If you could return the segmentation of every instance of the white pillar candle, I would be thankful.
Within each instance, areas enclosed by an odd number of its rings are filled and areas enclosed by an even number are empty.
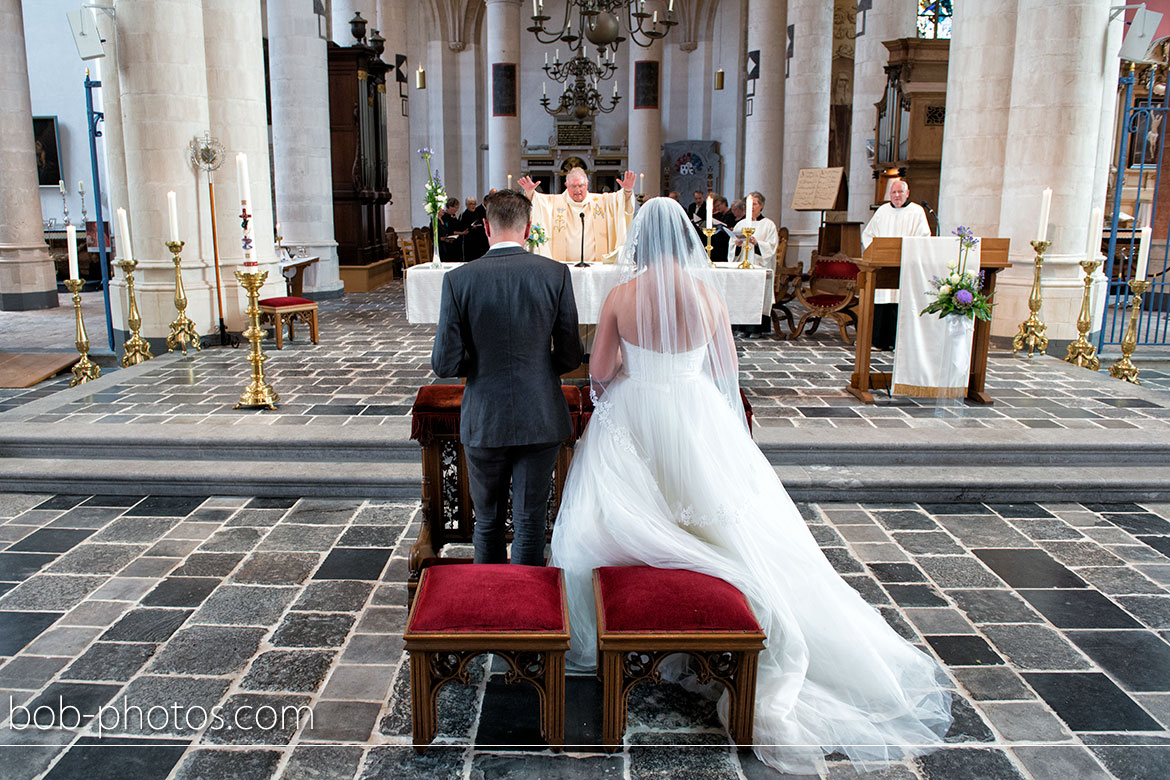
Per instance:
[[[69,276],[71,280],[79,280],[78,260],[76,244],[76,228],[72,225],[66,226]]]
[[[126,209],[122,208],[118,208],[117,213],[119,228],[119,234],[118,238],[121,244],[122,251],[121,253],[122,259],[128,261],[133,259],[130,233],[128,225]]]
[[[252,267],[258,265],[252,254],[253,228],[253,219],[249,210],[250,198],[250,186],[246,154],[241,152],[236,156],[238,185],[241,204],[242,232],[242,245],[244,257],[244,266]],[[247,213],[246,219],[242,216]]]
[[[241,152],[236,157],[238,186],[240,199],[242,203],[250,203],[250,185],[248,172],[247,157],[245,153]]]
[[[745,220],[749,222],[754,222],[754,197],[750,194],[746,196],[745,203]]]
[[[63,180],[59,180],[59,189],[62,194],[65,194],[66,192],[65,184]]]
[[[667,12],[668,10],[668,13],[674,12],[673,11],[674,0],[669,0],[668,5]]]
[[[78,190],[79,194],[84,194],[84,181],[79,181],[78,184]]]
[[[1100,252],[1102,220],[1102,209],[1096,206],[1092,211],[1086,247],[1086,260],[1094,260]]]
[[[639,174],[640,189],[640,193],[644,196],[644,172]]]
[[[507,174],[507,183],[506,188],[510,190],[512,187],[512,174],[508,173],[510,174]]]
[[[713,229],[713,195],[708,195],[706,199],[706,229],[711,230]]]
[[[533,15],[534,17],[538,15],[538,0],[533,0]]]
[[[1152,238],[1152,230],[1149,226],[1141,228],[1140,233],[1139,253],[1136,272],[1133,278],[1137,281],[1145,281]]]
[[[180,240],[179,235],[179,228],[177,208],[177,199],[175,191],[168,191],[167,196],[169,220],[170,232],[170,241],[177,244]]]
[[[1051,204],[1052,192],[1052,188],[1046,188],[1043,190],[1037,238],[1037,241],[1046,241],[1050,209]]]
[[[652,15],[652,24],[656,26],[658,22],[658,12],[659,11],[655,10]]]

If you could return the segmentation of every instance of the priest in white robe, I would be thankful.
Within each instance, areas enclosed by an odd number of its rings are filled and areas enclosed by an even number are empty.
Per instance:
[[[629,170],[619,181],[621,188],[618,192],[605,194],[589,193],[589,177],[582,168],[573,168],[566,176],[565,191],[558,195],[549,195],[536,192],[537,184],[529,177],[523,177],[518,182],[532,202],[532,224],[544,226],[549,241],[535,249],[537,253],[562,262],[599,261],[624,243],[626,231],[634,213],[633,189],[635,181],[635,174]]]
[[[917,203],[909,202],[909,186],[904,180],[896,180],[890,186],[890,201],[880,206],[862,232],[863,247],[867,248],[875,237],[886,237],[928,236],[932,235],[924,209]],[[872,344],[876,349],[893,350],[896,337],[898,290],[875,290],[874,324]]]
[[[770,280],[774,278],[777,261],[776,254],[779,242],[779,233],[776,224],[769,218],[762,215],[765,199],[759,192],[751,192],[752,213],[749,217],[745,212],[745,217],[735,224],[734,235],[741,236],[743,227],[753,228],[754,232],[751,237],[748,258],[752,264],[768,269],[772,272],[765,295],[761,323],[757,326],[748,326],[745,330],[753,337],[761,337],[770,331],[770,316],[774,293],[774,286]],[[733,240],[737,248],[734,262],[742,262],[744,238],[738,237]]]

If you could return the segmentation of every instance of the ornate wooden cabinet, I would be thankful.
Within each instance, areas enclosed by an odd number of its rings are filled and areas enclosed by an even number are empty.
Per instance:
[[[381,60],[373,47],[360,44],[342,48],[330,42],[328,49],[329,99],[334,225],[340,265],[366,265],[386,259],[392,253],[385,243],[384,207],[393,197],[388,189],[385,110],[386,96],[386,74],[390,67]]]

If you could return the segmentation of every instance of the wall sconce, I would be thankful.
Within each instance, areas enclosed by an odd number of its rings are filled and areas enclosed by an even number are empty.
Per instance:
[[[715,70],[714,77],[714,90],[718,91],[724,89],[724,72],[722,68]]]
[[[416,72],[416,88],[420,90],[426,90],[426,73],[421,64],[420,64]]]

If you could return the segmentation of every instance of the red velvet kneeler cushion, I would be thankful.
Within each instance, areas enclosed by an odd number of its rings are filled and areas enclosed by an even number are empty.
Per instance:
[[[741,632],[757,632],[761,630],[745,597],[732,585],[716,577],[684,569],[664,569],[647,566],[622,566],[596,569],[605,633]]]
[[[556,568],[499,564],[466,564],[430,567],[424,570],[406,633],[554,632],[565,632],[561,570]]]
[[[315,302],[301,297],[291,296],[284,297],[275,297],[263,299],[258,301],[258,305],[277,307],[307,305]]]

